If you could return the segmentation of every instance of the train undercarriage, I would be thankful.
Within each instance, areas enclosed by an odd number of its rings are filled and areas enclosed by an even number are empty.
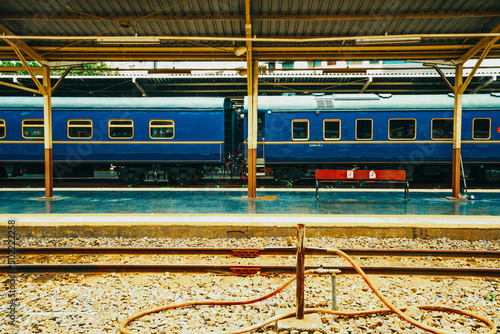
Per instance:
[[[241,180],[246,183],[246,167],[240,161],[233,160],[225,165],[166,165],[158,164],[144,165],[140,164],[114,165],[107,164],[101,165],[84,164],[76,165],[70,165],[54,164],[54,179],[65,178],[94,177],[94,171],[114,171],[120,180],[127,184],[137,184],[151,182],[166,182],[170,184],[181,185],[194,184],[204,178],[216,179],[224,176]],[[381,164],[377,165],[321,165],[317,165],[269,166],[261,169],[264,173],[258,174],[274,178],[275,182],[282,185],[297,183],[308,179],[312,180],[316,169],[401,169],[400,165]],[[418,166],[404,166],[410,181],[426,182],[451,180],[451,165],[433,164],[423,164]],[[487,183],[500,184],[500,165],[466,164],[463,172],[467,180],[474,180]],[[44,174],[44,164],[1,164],[0,169],[0,178],[16,177],[31,174]]]

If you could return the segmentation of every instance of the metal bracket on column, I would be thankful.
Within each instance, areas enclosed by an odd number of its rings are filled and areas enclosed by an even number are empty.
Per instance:
[[[26,69],[39,90],[40,91],[36,93],[39,93],[43,95],[46,95],[47,93],[44,86],[42,85],[29,65],[19,49],[16,45],[9,40],[4,38],[3,40],[11,46],[18,57],[23,64]]]

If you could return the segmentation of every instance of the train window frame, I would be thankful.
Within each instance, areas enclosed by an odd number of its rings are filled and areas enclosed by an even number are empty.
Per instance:
[[[295,119],[291,121],[291,136],[293,141],[305,141],[309,140],[310,136],[310,127],[309,120],[307,119]],[[306,122],[307,124],[307,138],[294,138],[294,122]]]
[[[22,122],[21,133],[23,138],[28,139],[44,139],[44,123],[44,119],[23,119]],[[25,136],[24,131],[25,131],[25,127],[38,127],[42,128],[42,133],[43,135],[38,137],[29,137]],[[41,122],[41,124],[32,124],[28,125],[24,124],[27,122]]]
[[[0,130],[3,130],[3,136],[0,131],[0,139],[2,139],[6,137],[6,123],[4,119],[0,119]]]
[[[67,137],[71,139],[91,139],[93,136],[93,124],[92,120],[88,119],[71,119],[67,121]],[[70,128],[78,128],[76,127],[89,128],[90,128],[90,133],[92,134],[88,137],[74,137],[70,136]],[[75,125],[70,124],[70,122],[75,122],[73,121],[86,122],[90,122],[90,125],[85,125],[81,124]]]
[[[174,138],[175,136],[175,123],[173,120],[163,119],[153,119],[155,120],[150,120],[149,125],[149,137],[154,140],[170,140]],[[170,122],[173,124],[171,125],[160,125],[154,126],[152,127],[159,128],[172,128],[172,137],[153,137],[151,136],[152,122]]]
[[[441,141],[448,141],[453,140],[453,130],[452,132],[452,136],[449,138],[435,138],[433,134],[434,130],[434,121],[437,120],[451,120],[453,124],[453,118],[434,118],[432,119],[431,120],[431,138],[432,140]]]
[[[388,120],[388,139],[392,141],[401,141],[416,140],[417,134],[417,120],[414,118],[392,118]],[[390,124],[391,126],[391,121],[402,121],[400,120],[414,121],[415,127],[414,135],[413,138],[391,138],[391,129]]]
[[[135,134],[134,131],[134,124],[133,120],[129,119],[112,119],[108,121],[108,137],[111,139],[131,139],[133,138]],[[112,137],[111,134],[111,129],[113,127],[115,128],[120,127],[131,127],[132,132],[130,137],[126,136],[127,137]],[[114,125],[112,126],[111,122],[129,122],[132,124],[128,125]]]
[[[483,118],[475,118],[473,119],[472,128],[472,138],[475,140],[487,140],[491,139],[491,135],[492,131],[491,126],[492,125],[491,118],[487,118],[481,117]],[[477,120],[487,120],[489,121],[488,136],[489,137],[485,138],[479,137],[481,138],[475,137],[475,121]]]
[[[373,119],[365,118],[361,118],[363,119],[356,119],[355,126],[355,136],[356,140],[364,141],[368,141],[373,140]],[[369,138],[358,138],[358,121],[370,121],[371,123],[371,137]]]
[[[341,120],[339,119],[325,119],[323,122],[323,139],[329,141],[337,141],[341,139]],[[326,128],[325,123],[327,122],[338,122],[339,126],[339,130],[338,131],[339,135],[338,138],[326,138]]]

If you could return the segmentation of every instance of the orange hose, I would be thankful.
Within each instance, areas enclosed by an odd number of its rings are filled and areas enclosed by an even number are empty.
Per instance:
[[[389,301],[375,288],[361,268],[345,253],[337,249],[327,249],[327,252],[336,254],[346,259],[362,277],[371,289],[377,296],[388,308],[384,309],[379,309],[359,311],[336,311],[325,309],[305,309],[303,313],[322,313],[345,316],[361,316],[380,313],[388,313],[393,312],[412,325],[436,334],[457,334],[453,332],[428,326],[415,320],[404,313],[407,308],[397,308]],[[139,312],[127,318],[120,323],[120,332],[123,334],[140,334],[140,332],[129,330],[125,328],[130,322],[145,315],[177,308],[200,305],[243,305],[258,302],[269,298],[279,293],[296,280],[294,276],[276,290],[262,296],[253,299],[243,300],[224,301],[206,300],[174,304],[164,306]],[[490,327],[490,331],[484,333],[486,334],[497,334],[497,327],[495,323],[484,316],[468,311],[443,306],[425,305],[417,305],[416,307],[424,310],[445,311],[469,316],[483,322]],[[240,334],[256,330],[270,323],[296,315],[296,312],[289,312],[272,317],[261,323],[257,324],[241,329],[219,332],[212,332],[209,334]],[[305,274],[312,274],[314,270],[305,271]]]

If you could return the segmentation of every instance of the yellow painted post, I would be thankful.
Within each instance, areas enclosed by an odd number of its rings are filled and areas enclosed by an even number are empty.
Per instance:
[[[256,197],[257,177],[257,139],[258,113],[258,60],[253,60],[252,77],[252,115],[253,113],[252,120],[252,156],[253,154],[251,170],[253,176],[252,193],[252,197]]]
[[[253,127],[254,125],[254,117],[255,117],[253,105],[253,78],[252,53],[250,48],[247,52],[247,92],[248,110],[247,117],[248,115],[247,123],[248,127],[247,140],[247,158],[248,180],[248,197],[252,198],[256,197],[256,182],[255,177],[253,171],[253,166],[257,164],[254,161],[254,151],[256,151],[256,147],[254,147],[254,136],[256,132]]]
[[[52,145],[52,121],[51,98],[50,68],[49,66],[43,66],[42,70],[43,78],[43,86],[45,90],[43,97],[44,111],[44,141],[45,163],[45,197],[49,198],[53,197],[53,168]]]
[[[460,180],[461,166],[460,162],[461,156],[462,110],[462,98],[463,68],[463,64],[455,66],[455,83],[454,88],[455,92],[454,97],[454,121],[453,150],[452,173],[452,198],[458,198],[460,193]]]

